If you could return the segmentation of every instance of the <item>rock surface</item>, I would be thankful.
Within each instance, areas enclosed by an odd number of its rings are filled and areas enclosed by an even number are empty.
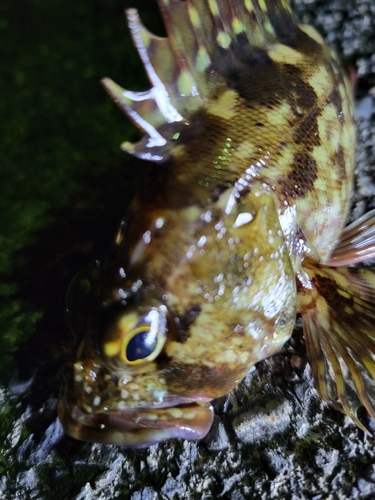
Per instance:
[[[309,499],[375,499],[375,460],[374,435],[363,433],[346,417],[321,401],[314,389],[309,365],[306,361],[301,327],[297,326],[292,338],[279,354],[263,362],[226,398],[217,402],[214,425],[207,437],[200,442],[170,441],[142,450],[132,450],[111,446],[78,442],[65,435],[57,418],[56,411],[62,343],[52,328],[59,332],[66,330],[61,311],[57,320],[51,318],[52,312],[45,311],[45,316],[28,342],[23,343],[17,354],[18,378],[13,378],[8,389],[3,385],[0,394],[0,431],[4,441],[0,457],[0,498],[19,499],[127,499],[136,500],[217,499],[261,499],[286,498],[294,500]],[[346,65],[357,68],[357,112],[358,134],[356,191],[353,200],[352,219],[375,207],[374,101],[375,94],[375,7],[371,0],[335,0],[328,2],[313,0],[295,0],[291,3],[301,20],[313,24],[340,55]],[[65,282],[89,252],[83,249],[85,239],[78,240],[62,227],[63,234],[70,235],[84,257],[57,267],[56,273],[47,273],[47,280]],[[83,210],[85,192],[92,205],[95,197],[86,190],[72,196],[72,211]],[[104,218],[107,208],[99,208],[80,217],[82,221],[93,212],[99,218],[98,227],[105,227]],[[36,250],[55,234],[48,229],[36,236]],[[109,194],[116,191],[123,174],[116,169]],[[371,430],[375,432],[375,425],[363,411],[362,419]],[[71,222],[70,216],[59,212],[54,220]],[[114,208],[110,214],[112,226],[121,214]],[[105,189],[99,179],[95,189]],[[38,262],[31,252],[29,262]],[[99,202],[105,206],[105,193]],[[112,176],[111,172],[106,172],[106,180]],[[96,24],[107,21],[96,18]],[[90,233],[85,233],[86,239],[90,242]],[[112,51],[109,42],[106,51]],[[117,80],[126,82],[126,76]]]

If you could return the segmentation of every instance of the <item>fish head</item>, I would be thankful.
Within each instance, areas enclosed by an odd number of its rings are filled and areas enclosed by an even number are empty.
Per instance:
[[[213,421],[213,411],[208,397],[198,391],[194,398],[179,390],[178,384],[182,385],[182,378],[188,377],[189,373],[182,373],[171,382],[176,366],[168,357],[165,346],[176,337],[175,324],[166,306],[153,298],[145,297],[141,300],[129,294],[129,304],[124,301],[101,307],[91,318],[82,339],[78,343],[73,360],[67,364],[64,384],[59,405],[59,415],[66,431],[77,439],[138,447],[148,446],[164,439],[174,437],[192,439],[199,439],[207,433]]]
[[[119,257],[111,260],[111,267],[93,267],[88,276],[79,276],[71,286],[69,310],[72,316],[71,322],[77,338],[71,361],[67,364],[59,406],[59,416],[67,433],[78,439],[137,447],[149,446],[167,438],[199,439],[207,435],[213,420],[212,400],[226,394],[239,383],[254,364],[277,350],[289,338],[295,318],[295,280],[271,195],[259,196],[258,192],[249,204],[241,202],[228,214],[216,204],[216,214],[208,215],[206,210],[188,208],[178,212],[164,212],[164,227],[146,240],[141,236],[131,244],[130,233],[120,244]],[[77,288],[86,289],[77,308]],[[125,256],[128,265],[120,268],[118,261]]]

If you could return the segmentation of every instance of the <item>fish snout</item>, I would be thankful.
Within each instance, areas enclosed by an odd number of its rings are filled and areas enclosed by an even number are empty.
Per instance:
[[[65,401],[61,398],[59,402],[58,411],[60,420],[64,428],[65,432],[76,439],[94,442],[119,445],[134,448],[148,447],[163,440],[172,438],[191,439],[195,440],[203,438],[211,428],[214,413],[212,405],[208,402],[196,402],[161,408],[152,407],[146,408],[105,409],[99,413],[87,413],[77,406]]]

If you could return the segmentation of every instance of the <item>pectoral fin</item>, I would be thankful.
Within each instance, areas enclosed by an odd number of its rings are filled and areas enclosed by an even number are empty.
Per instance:
[[[308,261],[303,264],[310,281],[310,289],[308,281],[299,287],[298,311],[302,316],[307,349],[317,390],[324,399],[348,414],[361,429],[366,430],[357,417],[357,411],[360,406],[364,406],[375,420],[375,269],[339,268],[332,268]]]
[[[342,233],[341,237],[329,261],[325,263],[330,266],[341,266],[355,264],[374,258],[375,258],[375,210],[372,210],[361,217],[345,228]]]

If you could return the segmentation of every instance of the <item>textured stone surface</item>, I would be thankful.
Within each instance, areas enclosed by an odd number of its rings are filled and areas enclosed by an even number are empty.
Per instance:
[[[374,437],[363,433],[346,417],[330,408],[320,400],[313,387],[310,368],[305,359],[301,330],[297,328],[293,337],[278,355],[261,363],[228,397],[217,403],[214,425],[207,437],[199,442],[172,441],[137,451],[111,446],[77,442],[64,434],[56,416],[59,356],[52,345],[51,350],[56,356],[36,366],[30,387],[12,383],[13,394],[3,390],[0,394],[3,421],[9,426],[4,457],[0,459],[6,465],[0,478],[0,498],[25,499],[105,499],[122,498],[134,500],[217,499],[258,499],[289,498],[293,500],[310,499],[371,499],[375,497],[375,460]],[[375,7],[371,0],[336,0],[329,2],[293,0],[299,18],[316,26],[326,39],[341,55],[346,65],[358,68],[358,134],[356,191],[353,201],[352,217],[356,217],[375,206],[374,101],[375,65]],[[363,413],[363,420],[374,431],[375,425]]]

